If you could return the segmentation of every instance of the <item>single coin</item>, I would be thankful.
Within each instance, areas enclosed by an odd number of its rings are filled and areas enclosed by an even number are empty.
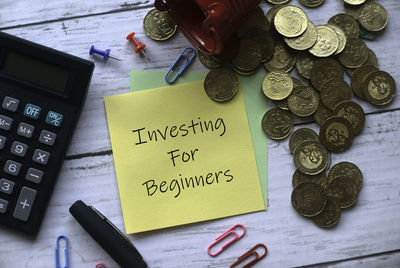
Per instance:
[[[264,78],[262,84],[262,88],[265,95],[269,98],[273,100],[282,100],[288,97],[292,91],[293,89],[293,81],[289,74],[288,74],[284,72],[276,71],[272,71],[274,72],[269,72]]]
[[[392,102],[396,94],[396,85],[395,81],[391,75],[383,71],[376,71],[369,74],[366,78],[362,85],[362,91],[364,96],[367,101],[374,105],[380,106],[390,104],[388,103]]]
[[[261,51],[261,62],[265,62],[270,59],[273,55],[275,50],[275,43],[273,35],[269,32],[264,30],[258,29],[252,29],[247,32],[247,33],[243,35],[243,38],[251,39],[257,42],[260,47]]]
[[[300,3],[305,6],[311,8],[317,7],[323,4],[325,0],[299,0]]]
[[[312,87],[308,86],[297,86],[288,97],[288,102],[289,110],[294,114],[300,117],[305,117],[313,114],[317,110],[319,101],[319,94]]]
[[[292,48],[296,50],[306,50],[312,47],[315,43],[317,39],[317,32],[316,28],[312,22],[308,21],[308,26],[305,32],[299,36],[290,38],[285,37],[284,39],[287,45]]]
[[[267,23],[266,18],[263,11],[259,5],[254,11],[249,14],[241,24],[239,27],[236,32],[241,39],[248,38],[247,33],[252,30],[257,29],[264,31],[270,31],[270,25],[271,24]]]
[[[152,39],[157,41],[161,41],[166,40],[173,36],[176,31],[177,26],[172,19],[171,19],[166,11],[159,11],[156,9],[151,9],[146,15],[143,21],[143,25],[146,35]]]
[[[359,5],[363,4],[366,0],[344,0],[345,3],[351,5]]]
[[[338,14],[329,19],[328,24],[332,24],[337,26],[342,29],[348,38],[358,38],[360,34],[360,30],[359,25],[355,18],[349,15],[345,14]]]
[[[329,196],[333,196],[339,198],[341,208],[347,208],[355,204],[357,200],[359,191],[355,182],[352,178],[348,177],[341,175],[343,176],[338,176],[333,179],[328,185],[325,190],[326,195]]]
[[[314,141],[319,142],[319,137],[317,133],[313,130],[309,128],[301,128],[292,133],[294,134],[292,134],[290,137],[289,142],[289,147],[291,154],[293,154],[297,146],[301,143],[305,141]]]
[[[321,143],[313,141],[304,141],[298,145],[295,149],[294,154],[294,159],[295,165],[302,173],[310,175],[316,175],[322,172],[326,169],[328,161],[327,151]]]
[[[294,6],[288,5],[290,6],[285,6],[280,9],[276,14],[274,20],[274,25],[276,30],[282,35],[286,37],[295,37],[299,36],[306,31],[308,24],[308,18],[305,12],[301,8]]]
[[[315,44],[309,49],[309,52],[315,56],[320,57],[327,57],[333,55],[337,50],[339,46],[339,38],[335,30],[326,25],[318,25],[317,27],[316,25],[317,33],[317,40]]]
[[[347,39],[345,34],[338,26],[331,24],[326,25],[334,29],[337,34],[337,35],[339,39],[339,43],[338,48],[335,53],[335,55],[336,55],[342,52],[344,49],[347,42]]]
[[[325,207],[327,201],[327,197],[326,197],[322,188],[318,184],[310,183],[302,183],[297,186],[293,191],[291,196],[291,200],[293,208],[301,215],[306,217],[310,217],[318,215]]]
[[[244,39],[240,40],[240,47],[239,52],[232,62],[233,64],[236,68],[245,72],[253,71],[255,69],[260,65],[261,61],[261,51],[260,47],[256,41],[249,39]]]
[[[363,183],[363,176],[361,170],[354,164],[350,162],[344,161],[345,162],[340,162],[334,165],[331,169],[328,175],[328,183],[332,182],[334,178],[342,176],[348,177],[353,179],[355,182],[359,191],[361,190]]]
[[[280,10],[279,9],[283,7],[285,5],[283,5],[279,4],[281,5],[276,5],[270,8],[267,12],[265,16],[266,16],[267,22],[270,26],[271,24],[271,29],[273,26],[273,24],[276,13]]]
[[[324,84],[321,90],[320,95],[322,101],[329,109],[334,110],[335,107],[341,102],[351,100],[352,96],[352,91],[349,85],[343,80],[334,78],[330,80]]]
[[[236,74],[231,71],[227,69],[221,68],[217,68],[210,71],[207,75],[204,81],[204,88],[208,96],[213,100],[218,102],[222,102],[231,100],[235,96],[238,91],[239,87],[239,82]]]
[[[339,221],[341,216],[341,211],[340,202],[338,198],[331,196],[326,198],[328,199],[327,200],[326,205],[322,212],[312,218],[312,220],[318,227],[325,228],[330,228],[338,224]]]
[[[296,59],[296,68],[299,74],[303,77],[307,79],[310,79],[311,73],[312,68],[314,63],[318,58],[312,55],[307,51],[303,51],[299,53],[298,52]]]
[[[374,32],[379,31],[385,28],[388,23],[388,14],[386,10],[383,6],[378,3],[374,1],[369,1],[360,7],[360,9],[358,19],[362,27],[369,31],[373,31]]]
[[[356,68],[351,78],[351,86],[356,96],[362,99],[365,99],[362,89],[362,85],[365,80],[368,76],[371,73],[378,70],[378,69],[373,66],[369,65],[363,65],[362,67]]]
[[[292,180],[292,182],[293,188],[298,187],[296,186],[302,183],[315,183],[319,185],[323,188],[324,188],[327,186],[328,182],[325,172],[322,172],[316,175],[308,175],[301,172],[300,170],[296,169],[296,170],[293,175]]]
[[[320,59],[314,62],[313,66],[311,71],[310,78],[312,84],[317,90],[321,91],[322,88],[325,83],[330,80],[335,78],[343,80],[344,78],[344,71],[342,67],[336,60],[329,58],[327,59]]]
[[[348,38],[344,49],[338,56],[339,61],[346,67],[351,68],[356,68],[361,66],[367,61],[368,55],[368,49],[364,42],[361,39],[357,38]]]
[[[352,128],[348,121],[340,117],[332,117],[327,119],[321,127],[319,135],[320,137],[320,141],[324,147],[333,152],[341,152],[346,150],[351,147],[354,135],[352,131]]]
[[[378,61],[377,57],[374,52],[370,49],[368,47],[368,58],[364,65],[371,65],[375,67],[376,68],[378,68]]]
[[[344,10],[346,14],[351,16],[356,19],[358,19],[360,6],[356,6],[347,4],[344,1]]]
[[[291,116],[289,112],[282,110],[278,108],[273,108],[265,113],[262,119],[262,128],[265,134],[270,138],[276,140],[280,140],[284,139],[289,136],[293,128],[293,121]]]
[[[223,63],[220,59],[213,55],[208,55],[202,54],[199,50],[197,54],[198,56],[200,61],[206,68],[213,69],[221,67]]]
[[[274,54],[269,60],[264,63],[264,65],[265,69],[271,72],[272,71],[277,71],[290,72],[294,66],[296,61],[296,58],[294,54],[285,44],[280,41],[276,41],[275,43]]]
[[[266,0],[268,3],[276,5],[285,4],[291,1],[289,0]]]
[[[321,102],[320,100],[319,105],[316,111],[313,115],[314,120],[321,126],[330,116],[331,118],[333,114],[332,110],[331,110],[324,105],[322,101]]]
[[[334,116],[341,117],[345,119],[349,122],[352,127],[353,132],[354,136],[359,135],[362,131],[364,127],[365,119],[365,113],[362,107],[358,104],[352,101],[346,101],[339,103],[335,108],[333,112]]]

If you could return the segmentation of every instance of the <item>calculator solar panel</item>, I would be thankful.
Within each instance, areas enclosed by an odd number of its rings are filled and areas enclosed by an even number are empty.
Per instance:
[[[37,235],[70,141],[84,103],[94,67],[92,62],[0,32],[0,223],[27,234]]]

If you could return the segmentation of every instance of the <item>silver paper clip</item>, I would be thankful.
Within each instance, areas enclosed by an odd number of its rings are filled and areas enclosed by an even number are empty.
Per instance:
[[[167,72],[164,78],[166,82],[170,84],[174,83],[177,79],[184,71],[188,66],[194,58],[196,55],[196,50],[192,47],[186,47],[180,54]],[[182,60],[184,60],[184,63],[182,67],[181,66],[178,72],[172,80],[168,79],[169,74],[177,68],[180,63],[181,65]]]
[[[56,264],[56,268],[67,268],[69,267],[68,256],[68,240],[66,236],[64,235],[60,235],[59,237],[58,235],[57,242],[55,252]],[[64,238],[66,243],[65,247],[65,266],[61,267],[60,263],[59,254],[59,246],[60,242],[59,242],[61,238]]]
[[[248,268],[259,261],[266,256],[268,251],[266,246],[263,244],[259,243],[239,257],[236,262],[235,262],[229,267],[231,268],[235,267],[237,265],[242,262],[249,257],[249,256],[254,255],[254,257],[251,261],[240,267],[244,268]],[[261,255],[259,255],[255,249],[259,247],[265,248],[264,249],[264,253]]]

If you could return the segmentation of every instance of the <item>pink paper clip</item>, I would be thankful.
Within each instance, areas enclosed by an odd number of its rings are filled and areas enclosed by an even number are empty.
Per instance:
[[[107,266],[103,263],[97,263],[95,267],[96,268],[107,268]]]
[[[241,224],[236,224],[233,226],[221,235],[217,237],[213,243],[209,245],[207,251],[209,255],[214,257],[221,253],[224,250],[238,240],[244,235],[246,230],[244,226]],[[221,247],[221,249],[214,253],[211,253],[211,248],[217,244],[226,237],[230,235],[234,235],[232,236],[234,237]],[[238,234],[234,229],[239,226],[243,229],[243,231],[239,236]]]
[[[259,243],[252,248],[237,259],[238,260],[229,267],[232,268],[240,263],[244,260],[251,255],[253,255],[256,257],[246,264],[241,267],[244,268],[248,268],[259,261],[266,256],[268,251],[266,246],[263,244]],[[260,247],[264,248],[265,252],[260,256],[259,255],[255,249],[257,248]]]

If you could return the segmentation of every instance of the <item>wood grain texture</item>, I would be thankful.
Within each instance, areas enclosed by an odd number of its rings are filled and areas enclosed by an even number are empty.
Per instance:
[[[70,240],[70,257],[71,267],[92,267],[101,260],[110,267],[118,267],[116,263],[99,247],[69,214],[68,207],[79,198],[99,209],[119,228],[124,229],[123,221],[103,102],[103,97],[129,92],[129,71],[134,70],[167,70],[181,50],[190,44],[180,33],[167,42],[155,42],[145,36],[141,25],[144,16],[151,8],[152,1],[134,1],[130,3],[119,1],[54,1],[2,0],[0,4],[0,28],[8,28],[6,32],[85,58],[95,60],[96,68],[85,106],[49,206],[41,231],[35,241],[0,226],[0,267],[54,267],[54,252],[56,236],[66,234]],[[265,243],[269,249],[267,257],[255,267],[286,267],[308,265],[315,267],[357,267],[362,264],[368,267],[399,267],[400,233],[400,182],[398,178],[400,158],[400,100],[397,96],[395,101],[387,107],[377,108],[358,100],[368,114],[364,132],[356,138],[351,149],[343,154],[332,154],[332,165],[341,161],[350,161],[358,165],[364,176],[364,185],[355,207],[344,211],[339,225],[331,230],[323,230],[296,213],[290,203],[292,173],[295,169],[287,140],[282,142],[268,141],[268,183],[270,207],[267,212],[260,212],[129,236],[151,267],[227,267],[243,252],[259,242]],[[400,0],[387,0],[382,3],[388,11],[390,19],[387,29],[377,40],[366,44],[378,55],[380,69],[389,72],[398,82],[400,77],[400,63],[398,29],[400,29]],[[207,255],[206,248],[216,237],[237,222],[243,223],[247,228],[246,236],[215,259]],[[342,1],[328,1],[319,9],[305,9],[313,24],[325,24],[332,15],[343,12]],[[111,54],[125,61],[104,63],[87,55],[91,43],[102,49],[111,48]],[[133,47],[124,38],[131,31],[137,32],[137,39],[146,44],[151,63],[133,52]],[[197,59],[189,68],[193,71],[206,71]],[[296,121],[303,127],[310,127],[318,131],[317,125]],[[271,7],[263,1],[261,5],[265,11]],[[292,0],[292,4],[298,5],[298,1]],[[294,70],[291,75],[298,76]]]

